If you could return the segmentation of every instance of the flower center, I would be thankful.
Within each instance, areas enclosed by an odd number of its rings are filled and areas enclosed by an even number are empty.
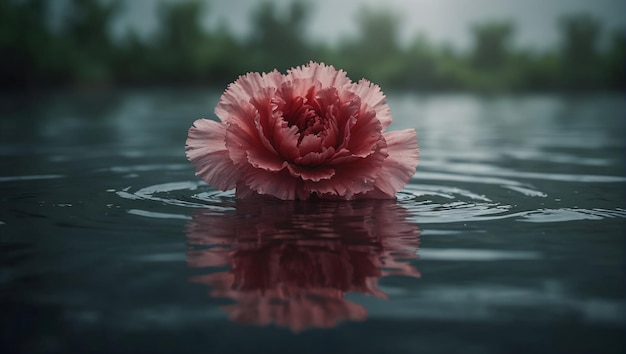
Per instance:
[[[325,120],[318,111],[311,105],[304,103],[306,101],[301,97],[297,98],[294,103],[294,104],[289,111],[284,113],[284,118],[290,126],[297,126],[299,134],[298,142],[299,144],[306,135],[325,135]]]
[[[303,125],[298,125],[301,135],[305,135],[312,134],[318,135],[324,131],[325,129],[322,118],[316,115],[305,120]]]

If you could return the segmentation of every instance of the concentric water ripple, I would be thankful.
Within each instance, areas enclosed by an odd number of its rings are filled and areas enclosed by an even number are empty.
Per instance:
[[[506,219],[513,219],[525,222],[556,222],[578,220],[599,220],[607,218],[626,218],[626,211],[618,208],[614,210],[601,208],[583,209],[573,205],[554,208],[545,206],[544,201],[549,193],[537,189],[531,185],[508,179],[497,177],[481,177],[435,172],[420,173],[420,179],[415,179],[402,191],[397,196],[397,203],[408,210],[413,220],[421,224],[439,223],[472,222]],[[144,205],[128,208],[128,213],[145,217],[158,218],[189,219],[189,208],[201,208],[217,213],[229,212],[236,209],[235,191],[217,191],[203,182],[191,180],[158,184],[139,187],[130,186],[114,192],[120,197],[127,200],[124,204],[129,205],[134,201],[147,201],[174,207],[165,212],[149,209]],[[445,182],[458,181],[460,185],[475,187],[475,190],[440,184],[432,184],[418,183],[425,175]],[[523,207],[511,202],[524,197],[528,202]],[[518,194],[508,198],[503,198],[508,193]],[[488,193],[476,192],[485,189]]]

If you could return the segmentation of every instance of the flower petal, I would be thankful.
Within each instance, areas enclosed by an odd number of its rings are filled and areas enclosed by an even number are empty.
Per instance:
[[[264,149],[257,132],[256,129],[252,131],[247,130],[236,124],[231,124],[227,126],[225,136],[225,145],[229,152],[229,155],[235,166],[240,165],[245,165],[249,164],[248,157],[248,151],[252,151],[260,148]]]
[[[275,172],[260,169],[249,166],[242,174],[241,181],[252,190],[259,194],[266,195],[270,195],[283,200],[292,200],[296,199],[296,188],[298,183],[298,179],[294,178],[287,169]]]
[[[231,83],[221,97],[215,109],[215,113],[223,122],[231,122],[231,119],[235,119],[236,121],[249,118],[249,114],[242,114],[242,108],[247,105],[251,97],[253,97],[256,92],[266,86],[261,75],[257,73],[248,73],[248,74],[240,76],[235,82]]]
[[[322,148],[322,142],[323,138],[317,135],[313,134],[308,134],[303,137],[301,141],[298,145],[299,153],[300,156],[305,156],[310,153],[315,152],[321,152]]]
[[[347,147],[350,142],[350,132],[352,128],[357,122],[361,104],[359,98],[353,95],[350,100],[344,101],[338,107],[336,115],[336,140],[335,145],[338,151],[344,150],[348,150]]]
[[[389,107],[386,101],[386,97],[382,92],[379,86],[365,79],[361,79],[358,83],[355,83],[350,86],[349,90],[357,96],[361,98],[362,103],[366,104],[375,110],[377,119],[378,118],[382,125],[383,130],[387,128],[392,121],[392,118]]]
[[[351,154],[347,157],[366,157],[373,153],[377,145],[383,138],[381,123],[377,120],[374,110],[363,111],[359,114],[357,119],[349,121],[349,130],[344,133],[344,141],[337,152],[343,151],[347,149]],[[345,163],[342,158],[347,156],[343,154],[337,154],[330,163],[332,164]]]
[[[237,183],[236,190],[236,198],[239,199],[247,199],[255,197],[260,197],[260,195],[253,190],[249,188],[246,184],[241,181]]]
[[[298,142],[299,134],[296,126],[289,127],[285,121],[281,119],[280,121],[275,122],[273,141],[274,146],[280,156],[287,161],[292,162],[300,156],[298,148]]]
[[[328,179],[332,178],[335,174],[335,170],[333,168],[325,166],[318,166],[310,168],[290,164],[287,166],[293,177],[300,178],[306,181],[312,181],[316,182],[324,179]]]
[[[408,183],[415,172],[419,157],[419,149],[417,144],[416,133],[414,129],[405,129],[405,130],[389,132],[384,134],[387,144],[387,148],[389,156],[385,160],[375,182],[375,188],[369,193],[358,198],[377,198],[375,199],[393,198]]]
[[[330,159],[335,153],[335,149],[331,147],[329,148],[322,148],[320,153],[314,151],[309,153],[304,156],[295,159],[296,164],[304,166],[317,166],[322,164]]]
[[[204,119],[200,119],[195,121],[189,131],[186,143],[186,155],[189,160],[195,167],[197,176],[214,187],[223,190],[235,188],[238,177],[237,173],[234,173],[233,162],[230,158],[225,144],[226,126],[223,124],[215,121]]]
[[[321,83],[310,78],[294,78],[289,76],[281,86],[278,92],[280,97],[287,101],[292,100],[298,97],[302,97],[307,99],[314,98],[316,93],[321,89]]]
[[[337,70],[332,66],[325,65],[324,63],[311,62],[307,65],[305,65],[288,70],[286,80],[292,80],[302,78],[310,79],[311,82],[318,81],[321,85],[322,88],[331,87],[343,87],[352,83],[343,70]]]
[[[303,188],[309,193],[316,193],[320,198],[327,199],[336,199],[338,195],[342,199],[353,199],[354,195],[367,193],[375,187],[375,182],[385,159],[387,158],[387,154],[384,139],[375,148],[374,152],[366,157],[356,158],[350,162],[334,165],[335,173],[331,179],[326,180],[324,179],[316,182],[306,181]]]
[[[279,171],[287,166],[287,162],[286,162],[279,157],[272,153],[266,150],[261,148],[247,151],[247,159],[250,164],[254,167],[263,169],[269,171]]]
[[[215,113],[223,122],[239,122],[241,125],[241,121],[253,118],[255,114],[250,114],[251,107],[249,103],[250,99],[255,96],[264,89],[279,88],[284,80],[284,75],[275,70],[269,73],[250,73],[240,76],[235,82],[231,83],[221,97],[218,104],[215,109]]]
[[[258,108],[257,112],[258,112],[254,119],[254,123],[256,128],[259,139],[267,150],[277,153],[275,148],[270,140],[274,134],[272,127],[277,119],[281,119],[279,117],[277,118],[275,113],[272,108],[269,99],[266,103],[267,106],[265,107],[260,103],[256,102],[254,98],[250,100],[254,106]]]

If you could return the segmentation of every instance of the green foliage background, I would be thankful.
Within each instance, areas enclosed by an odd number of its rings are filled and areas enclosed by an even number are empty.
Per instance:
[[[601,22],[587,14],[574,14],[563,17],[557,24],[561,37],[560,46],[542,52],[512,48],[515,27],[509,21],[494,21],[477,24],[469,29],[473,36],[473,49],[462,54],[447,46],[434,44],[420,36],[407,46],[401,46],[398,39],[399,17],[392,9],[362,8],[357,18],[359,34],[356,38],[344,39],[335,47],[306,40],[304,27],[312,4],[295,0],[284,15],[279,17],[273,2],[260,2],[250,20],[253,27],[250,38],[239,40],[224,28],[209,32],[201,28],[199,16],[207,2],[187,1],[160,4],[160,29],[153,39],[143,40],[133,32],[122,41],[113,41],[108,29],[121,7],[119,2],[103,2],[96,0],[71,0],[70,12],[64,20],[60,31],[52,31],[47,25],[46,0],[0,0],[0,81],[2,89],[51,88],[66,86],[91,87],[141,85],[210,85],[223,86],[244,72],[257,71],[285,70],[312,60],[325,62],[347,71],[354,81],[364,77],[387,88],[421,90],[461,90],[487,92],[545,90],[622,90],[626,88],[624,70],[624,51],[626,40],[623,30],[612,32],[610,44],[600,49],[598,44],[603,31]]]

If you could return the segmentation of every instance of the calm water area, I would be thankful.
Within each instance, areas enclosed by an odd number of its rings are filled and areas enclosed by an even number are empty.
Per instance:
[[[6,95],[0,98],[0,280],[2,353],[561,353],[624,353],[626,320],[624,268],[626,221],[626,102],[621,94],[479,96],[460,94],[389,93],[394,122],[389,129],[417,128],[421,157],[415,176],[395,201],[312,202],[236,201],[233,192],[218,192],[200,181],[183,153],[187,130],[195,118],[210,117],[221,92],[195,89],[157,89],[110,92],[59,92],[35,95]]]

